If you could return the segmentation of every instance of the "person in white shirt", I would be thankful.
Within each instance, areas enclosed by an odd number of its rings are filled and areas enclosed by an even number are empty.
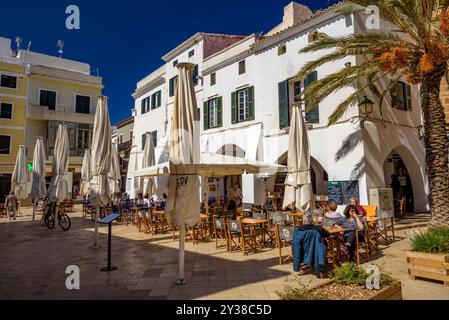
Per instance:
[[[228,201],[233,200],[238,208],[241,204],[242,196],[242,192],[237,183],[235,183],[228,191],[227,197],[228,195]]]
[[[341,213],[337,212],[337,206],[335,202],[333,201],[331,201],[328,206],[330,211],[326,213],[325,212],[325,217],[331,219],[335,219],[344,217],[345,216]]]

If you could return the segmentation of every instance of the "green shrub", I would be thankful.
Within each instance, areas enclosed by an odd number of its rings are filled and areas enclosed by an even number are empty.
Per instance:
[[[329,300],[329,297],[324,294],[315,291],[310,289],[310,286],[303,283],[298,282],[293,285],[289,283],[285,283],[284,287],[280,290],[277,290],[276,293],[282,300]]]
[[[449,228],[439,227],[441,228],[429,229],[425,234],[419,234],[414,236],[411,241],[413,250],[418,252],[435,253],[449,253]]]
[[[333,271],[330,273],[330,277],[337,283],[344,284],[354,284],[365,285],[366,280],[369,276],[366,272],[364,268],[356,266],[353,262],[348,262],[341,265],[342,266],[335,267]]]

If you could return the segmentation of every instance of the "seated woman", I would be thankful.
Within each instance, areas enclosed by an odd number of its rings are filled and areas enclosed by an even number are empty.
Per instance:
[[[350,205],[345,208],[344,212],[344,216],[338,220],[334,226],[341,229],[343,233],[344,246],[342,247],[342,251],[347,254],[349,254],[350,261],[354,261],[354,255],[356,248],[356,232],[364,229],[363,223],[361,221],[358,215],[358,211],[356,206]]]
[[[302,218],[302,224],[299,226],[295,228],[302,231],[310,230],[314,230],[318,231],[322,239],[330,236],[330,234],[327,230],[320,226],[316,225],[313,224],[313,216],[311,212],[307,212]],[[327,246],[327,242],[323,239],[323,243]]]
[[[358,214],[364,217],[366,216],[366,212],[363,206],[359,205],[358,199],[354,198],[351,198],[350,201],[350,205],[355,206],[357,208],[358,212]]]

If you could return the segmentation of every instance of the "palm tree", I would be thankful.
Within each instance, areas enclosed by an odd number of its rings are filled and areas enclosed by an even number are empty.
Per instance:
[[[375,95],[381,116],[384,99],[402,78],[406,78],[409,83],[419,84],[419,98],[424,123],[427,173],[430,187],[431,226],[449,226],[449,194],[448,143],[445,126],[445,115],[440,99],[440,83],[448,72],[449,44],[449,1],[415,0],[353,0],[344,2],[336,9],[344,15],[366,10],[367,6],[375,4],[379,9],[381,19],[392,24],[392,31],[370,30],[341,37],[331,37],[325,34],[318,34],[315,40],[300,52],[313,52],[325,49],[334,49],[329,53],[325,54],[316,60],[308,62],[295,77],[301,79],[321,65],[350,56],[357,56],[361,62],[357,65],[347,67],[338,72],[322,78],[310,85],[304,90],[302,102],[309,106],[315,106],[328,95],[352,84],[357,83],[356,91],[339,104],[328,120],[330,125],[335,123],[349,107],[356,105],[368,90]],[[386,85],[379,84],[386,81]]]

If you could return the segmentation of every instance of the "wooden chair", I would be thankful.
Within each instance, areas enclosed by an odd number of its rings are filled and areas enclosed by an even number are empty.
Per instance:
[[[394,224],[394,216],[388,217],[390,216],[382,216],[384,217],[380,217],[380,219],[377,223],[377,231],[376,235],[378,239],[383,239],[388,246],[389,242],[389,241],[394,242],[395,241]]]
[[[365,210],[367,218],[368,217],[376,217],[377,211],[377,206],[375,205],[364,205],[362,206]]]
[[[289,259],[293,259],[293,258],[291,250],[291,245],[293,238],[294,226],[290,225],[285,225],[277,224],[275,227],[276,237],[276,241],[277,245],[276,245],[279,249],[279,264],[281,264],[286,263]],[[283,248],[290,248],[285,258],[283,258],[282,249]]]
[[[3,203],[0,203],[0,217],[6,216],[6,212],[5,207]]]
[[[226,249],[229,250],[228,242],[227,238],[228,238],[226,225],[223,219],[214,216],[213,219],[214,236],[216,244],[216,249],[226,246]]]
[[[270,241],[271,244],[275,244],[277,246],[278,243],[276,235],[276,230],[278,225],[284,225],[285,223],[285,215],[275,212],[270,214],[268,214],[269,222],[268,228],[265,231],[266,234],[268,238],[267,240]]]
[[[235,250],[241,249],[244,255],[248,254],[247,253],[247,248],[251,249],[256,253],[256,238],[255,234],[251,234],[248,229],[242,227],[241,221],[237,220],[230,220],[228,226],[228,242],[230,246],[230,250],[231,252]],[[237,241],[234,239],[237,238]]]
[[[364,262],[368,262],[370,257],[370,251],[367,232],[366,233],[366,229],[362,230],[355,233],[356,239],[356,245],[355,256],[357,265],[360,265],[361,259],[361,258],[364,259]]]

